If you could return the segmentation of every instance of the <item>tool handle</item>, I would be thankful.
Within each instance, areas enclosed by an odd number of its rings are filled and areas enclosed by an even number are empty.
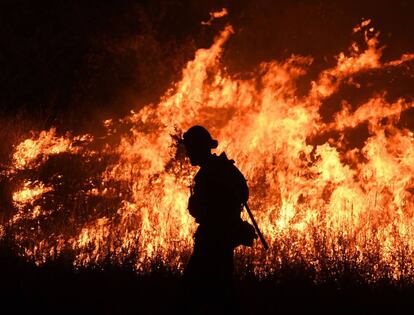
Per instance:
[[[257,224],[249,207],[247,203],[244,204],[244,205],[251,220],[256,231],[263,246],[265,250],[268,250],[269,247],[266,241]]]

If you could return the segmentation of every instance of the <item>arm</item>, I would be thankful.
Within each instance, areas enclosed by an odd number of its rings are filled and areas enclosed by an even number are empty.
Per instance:
[[[204,221],[207,213],[207,208],[206,204],[207,204],[205,193],[205,188],[201,187],[203,186],[202,182],[200,182],[200,180],[196,178],[194,187],[191,187],[190,190],[191,194],[188,201],[188,209],[191,216],[194,217],[197,223],[200,223]]]

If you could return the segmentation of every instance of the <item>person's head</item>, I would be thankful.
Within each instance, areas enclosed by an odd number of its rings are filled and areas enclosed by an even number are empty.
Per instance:
[[[204,127],[196,125],[190,128],[185,132],[181,141],[184,145],[186,150],[186,154],[189,158],[192,165],[195,166],[200,166],[210,157],[211,153],[211,149],[216,148],[218,144],[217,140],[212,139],[211,135]]]

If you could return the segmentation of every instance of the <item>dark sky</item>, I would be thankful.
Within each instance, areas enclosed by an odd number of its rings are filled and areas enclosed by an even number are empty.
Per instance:
[[[223,59],[231,72],[237,73],[251,70],[262,61],[274,59],[282,60],[293,54],[312,55],[315,59],[315,73],[333,64],[335,55],[340,51],[346,51],[352,39],[352,28],[364,18],[371,18],[375,28],[381,31],[381,40],[386,46],[384,59],[393,59],[405,52],[414,52],[414,1],[336,1],[326,0],[304,1],[236,0],[232,1],[190,0],[183,1],[163,0],[142,1],[122,0],[116,1],[94,0],[84,1],[62,0],[2,0],[0,4],[0,67],[1,71],[0,110],[2,117],[21,117],[38,121],[39,126],[45,128],[56,125],[62,128],[83,130],[106,117],[121,116],[137,105],[155,101],[173,80],[177,80],[186,61],[192,58],[196,48],[210,46],[214,36],[227,23],[231,23],[237,32],[228,43]],[[208,20],[208,12],[226,6],[230,15],[208,27],[199,24],[203,20]]]

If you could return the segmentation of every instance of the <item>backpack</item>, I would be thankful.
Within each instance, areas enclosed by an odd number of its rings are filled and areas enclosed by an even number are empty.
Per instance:
[[[249,191],[246,179],[240,171],[234,164],[234,160],[228,160],[227,156],[223,153],[218,157],[221,159],[226,160],[226,162],[231,164],[230,168],[231,172],[230,173],[231,181],[229,185],[234,192],[236,198],[240,203],[243,207],[247,202],[249,195]],[[233,246],[236,247],[240,245],[249,246],[251,247],[253,245],[253,241],[258,238],[254,226],[248,222],[240,218],[237,222],[233,227]]]
[[[255,229],[251,224],[241,219],[240,220],[236,225],[234,229],[235,234],[234,235],[234,242],[233,246],[236,247],[240,245],[248,246],[250,247],[253,245],[253,241],[258,238]]]

